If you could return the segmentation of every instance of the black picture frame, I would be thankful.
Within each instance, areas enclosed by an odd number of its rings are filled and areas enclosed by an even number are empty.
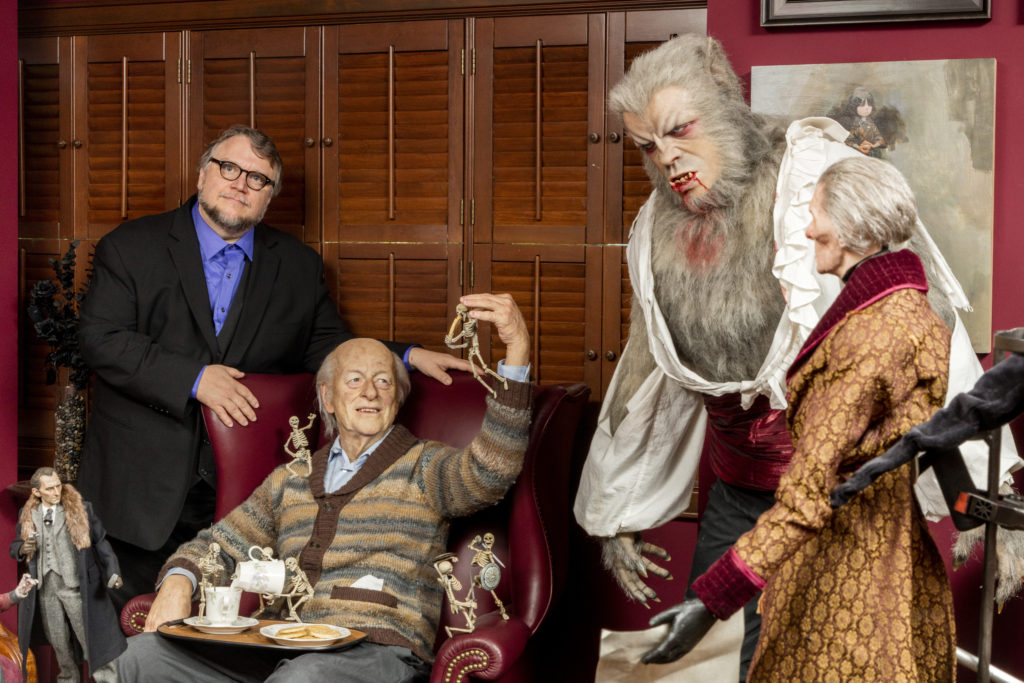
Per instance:
[[[767,27],[912,21],[957,20],[987,20],[991,18],[990,0],[762,0],[761,27]]]

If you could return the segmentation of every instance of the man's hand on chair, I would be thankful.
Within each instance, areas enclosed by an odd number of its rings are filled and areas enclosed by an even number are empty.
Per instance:
[[[244,372],[228,366],[212,364],[205,367],[196,392],[196,400],[211,409],[225,426],[230,427],[236,422],[243,426],[256,419],[255,409],[259,407],[259,402],[255,395],[243,384],[237,380],[245,376]]]

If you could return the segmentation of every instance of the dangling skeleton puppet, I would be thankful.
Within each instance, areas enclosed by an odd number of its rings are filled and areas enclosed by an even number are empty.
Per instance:
[[[774,502],[773,492],[793,450],[785,421],[785,372],[808,334],[839,292],[839,280],[816,276],[813,247],[804,234],[810,219],[808,206],[817,177],[830,163],[859,152],[843,144],[848,132],[830,119],[804,119],[784,128],[779,122],[750,112],[741,85],[717,41],[707,36],[683,35],[635,59],[627,75],[610,93],[610,108],[621,114],[626,133],[640,149],[654,189],[632,226],[628,249],[629,272],[634,292],[628,341],[607,393],[575,503],[575,516],[589,534],[602,538],[604,560],[628,596],[645,603],[657,596],[644,580],[648,574],[667,576],[664,550],[642,541],[640,532],[672,520],[687,507],[705,438],[715,482],[702,519],[717,519],[714,525],[702,523],[690,577],[701,575]],[[954,331],[948,397],[971,387],[982,371],[953,307],[967,307],[966,297],[921,224],[909,246],[923,258],[931,286],[930,303]],[[933,519],[948,513],[930,473],[917,486],[923,511]],[[746,607],[742,678],[757,641],[756,598]],[[987,453],[980,444],[974,454],[964,454],[976,482],[983,483]],[[1007,434],[1002,461],[1004,474],[1019,463]]]

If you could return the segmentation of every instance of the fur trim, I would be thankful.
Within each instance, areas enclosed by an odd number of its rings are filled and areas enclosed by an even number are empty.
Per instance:
[[[91,542],[88,517],[83,499],[81,495],[74,486],[66,483],[62,485],[61,503],[65,513],[65,522],[71,535],[72,541],[77,550],[91,547]],[[21,526],[21,538],[23,542],[28,540],[30,535],[37,532],[31,514],[41,503],[41,499],[32,496],[22,509],[19,515],[19,522]]]

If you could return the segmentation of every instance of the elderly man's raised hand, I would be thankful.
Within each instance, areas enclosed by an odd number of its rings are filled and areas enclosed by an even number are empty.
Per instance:
[[[508,294],[479,293],[462,296],[460,302],[470,308],[469,315],[474,319],[491,323],[495,328],[501,341],[506,345],[505,363],[510,366],[523,366],[529,364],[530,338],[526,323],[512,296]]]
[[[207,366],[203,372],[196,393],[196,399],[201,403],[211,408],[225,426],[230,427],[236,422],[243,426],[256,419],[255,409],[259,407],[258,399],[245,385],[238,381],[245,376],[244,372],[228,366],[212,364]]]

